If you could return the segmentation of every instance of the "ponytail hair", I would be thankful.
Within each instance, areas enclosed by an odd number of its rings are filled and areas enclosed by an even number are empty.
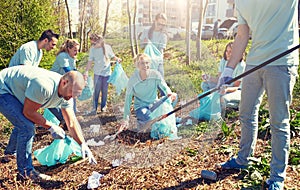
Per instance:
[[[158,19],[162,19],[166,21],[167,23],[167,18],[166,14],[162,13],[160,13],[155,16],[155,21],[150,28],[148,32],[148,38],[151,40],[153,36],[153,32],[155,28],[156,23]]]
[[[60,48],[60,49],[56,55],[57,55],[62,52],[67,52],[68,54],[68,49],[71,49],[75,46],[79,45],[78,41],[74,39],[67,39],[62,45]]]

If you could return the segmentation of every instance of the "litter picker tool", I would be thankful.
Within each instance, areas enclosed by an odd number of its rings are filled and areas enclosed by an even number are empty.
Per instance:
[[[152,107],[150,107],[150,111],[153,111],[158,107],[164,102],[172,95],[170,94],[167,95],[163,97],[155,103],[154,103]],[[126,130],[126,127],[122,126],[124,127],[122,127],[114,134],[110,136],[108,136],[105,138],[103,139],[105,140],[109,139],[111,141],[115,140],[117,136],[118,135],[125,130]],[[143,131],[141,130],[145,131],[142,129],[138,131]]]
[[[143,130],[145,130],[151,127],[154,123],[159,121],[182,109],[203,98],[209,95],[214,92],[218,91],[219,90],[221,86],[219,86],[217,87],[212,89],[202,94],[196,98],[190,101],[183,105],[181,105],[172,111],[170,112],[153,119],[146,123],[144,127],[143,126]],[[233,78],[225,83],[226,84],[228,85],[240,79],[269,64],[273,62],[294,51],[300,47],[300,44],[297,45],[273,57],[257,66],[245,72],[234,78]]]

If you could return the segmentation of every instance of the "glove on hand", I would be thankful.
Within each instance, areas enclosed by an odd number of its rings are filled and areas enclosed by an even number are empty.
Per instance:
[[[234,70],[233,68],[229,67],[226,66],[219,79],[217,87],[220,87],[224,85],[224,84],[232,79],[232,75]]]
[[[86,144],[87,143],[82,143],[81,146],[82,158],[84,159],[86,156],[86,154],[89,160],[89,163],[92,164],[97,164],[97,162],[89,148]]]
[[[62,128],[58,126],[53,124],[52,127],[51,127],[47,130],[50,131],[51,134],[54,139],[64,139],[65,137],[65,132]]]

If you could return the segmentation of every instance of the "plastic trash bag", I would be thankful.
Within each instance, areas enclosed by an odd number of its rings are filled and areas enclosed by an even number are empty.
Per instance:
[[[65,164],[68,159],[69,155],[73,154],[73,153],[78,156],[82,156],[81,152],[81,148],[79,144],[72,138],[68,136],[67,135],[65,139],[55,139],[50,145],[40,149],[34,151],[34,155],[41,165],[52,166],[57,164],[58,163]]]
[[[221,118],[221,111],[220,96],[221,96],[218,92],[214,92],[209,95],[205,97],[200,99],[200,106],[192,111],[188,114],[192,117],[199,120],[207,120],[205,121],[213,120],[217,120]],[[199,96],[203,94],[203,93],[199,95]]]
[[[94,86],[92,77],[88,76],[87,83],[87,84],[83,90],[82,91],[81,95],[76,98],[81,101],[87,100],[92,97],[94,89]]]
[[[45,108],[44,110],[43,117],[47,120],[51,122],[56,125],[59,125],[60,123],[60,122],[56,117],[49,109]]]
[[[104,175],[99,173],[95,171],[93,171],[91,176],[88,177],[88,182],[87,189],[92,189],[97,188],[100,184],[100,180],[103,176],[104,178]]]
[[[129,80],[124,70],[123,69],[121,64],[117,62],[115,66],[113,71],[108,80],[108,82],[115,86],[116,90],[116,92],[119,96],[121,94],[122,90],[126,88],[127,86],[128,80]]]
[[[148,43],[145,48],[144,53],[148,55],[151,59],[151,64],[150,68],[153,69],[158,70],[160,64],[163,64],[163,56],[161,52],[151,43]]]
[[[159,139],[165,137],[169,137],[170,140],[174,140],[179,138],[177,135],[177,131],[175,114],[171,114],[171,115],[165,118],[160,121],[156,122],[152,125],[151,134],[150,133],[151,138],[155,139]],[[153,119],[170,112],[174,109],[173,108],[170,98],[169,98],[165,101],[150,114],[151,119]]]

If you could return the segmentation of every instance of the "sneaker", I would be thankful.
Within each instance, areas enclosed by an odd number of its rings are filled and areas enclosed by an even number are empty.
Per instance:
[[[17,175],[17,181],[26,181],[30,179],[30,180],[35,181],[44,181],[51,180],[51,176],[44,174],[37,172],[39,171],[33,170],[32,170],[29,175],[30,176],[25,176],[19,173]]]
[[[3,155],[5,156],[1,159],[1,163],[9,163],[11,160],[16,158],[16,155],[14,154],[6,154],[8,155]]]
[[[107,111],[107,107],[106,106],[102,108],[101,107],[101,112],[106,112]]]
[[[268,190],[283,190],[284,188],[284,184],[285,183],[276,181],[272,181],[268,179],[267,179],[266,183],[268,188]]]
[[[86,113],[86,115],[96,115],[97,113],[98,112],[94,109],[92,110],[91,111]]]
[[[218,165],[219,168],[224,169],[245,169],[248,167],[245,165],[241,165],[237,163],[235,158],[232,158],[226,162],[224,162]]]

